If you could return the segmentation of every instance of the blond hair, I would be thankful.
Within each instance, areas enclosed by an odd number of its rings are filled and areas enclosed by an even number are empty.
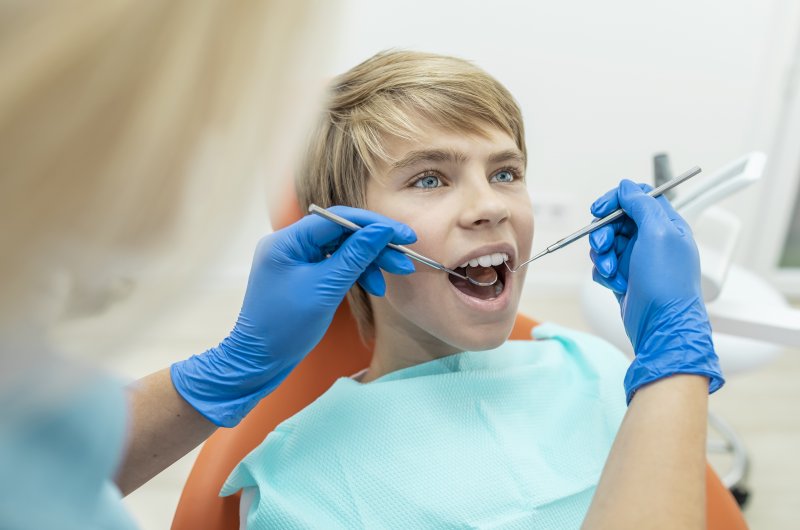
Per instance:
[[[182,244],[209,250],[219,243],[245,194],[244,183],[252,180],[267,156],[284,147],[285,132],[309,104],[294,100],[299,85],[311,82],[319,50],[311,50],[328,23],[326,2],[245,0],[236,2],[111,0],[91,3],[61,0],[49,2],[3,2],[0,47],[0,232],[1,319],[12,317],[43,281],[39,273],[55,264],[91,276],[98,254],[139,255],[170,236],[179,224],[192,227],[194,238]],[[197,257],[185,255],[187,263]]]
[[[345,73],[334,81],[325,110],[312,136],[309,148],[297,179],[297,197],[304,212],[311,202],[326,207],[337,204],[364,208],[367,178],[374,173],[378,161],[388,161],[388,156],[382,146],[386,137],[413,139],[420,131],[417,125],[421,117],[441,127],[467,133],[484,135],[488,127],[496,127],[511,136],[524,156],[526,152],[523,123],[520,109],[508,90],[486,72],[467,61],[452,57],[412,51],[387,51],[376,55]],[[347,295],[363,340],[369,343],[374,337],[374,320],[368,295],[358,284]]]

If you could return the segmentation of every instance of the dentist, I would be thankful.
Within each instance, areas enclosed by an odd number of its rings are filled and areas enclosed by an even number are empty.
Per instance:
[[[389,241],[405,245],[416,240],[410,228],[370,212],[341,207],[337,212],[367,228],[349,237],[337,225],[312,217],[265,237],[257,247],[242,310],[229,335],[213,348],[146,377],[127,388],[86,361],[69,360],[52,332],[67,316],[102,311],[121,278],[145,276],[153,270],[177,278],[212,265],[229,234],[236,230],[237,213],[256,174],[278,174],[289,164],[319,96],[313,73],[323,70],[319,40],[330,35],[335,10],[326,1],[150,2],[122,0],[92,5],[71,1],[1,4],[0,65],[4,73],[0,89],[0,325],[0,528],[119,529],[135,527],[119,500],[205,440],[219,426],[234,426],[261,398],[277,386],[323,335],[345,293],[357,281],[376,296],[385,290],[381,270],[401,275],[414,270],[406,257],[385,247]],[[121,346],[127,335],[118,329],[97,329],[98,337],[112,335]],[[168,300],[158,299],[143,311],[149,316]]]

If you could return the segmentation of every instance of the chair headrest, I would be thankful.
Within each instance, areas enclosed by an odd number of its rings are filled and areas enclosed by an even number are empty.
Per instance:
[[[293,179],[287,179],[279,195],[279,200],[274,201],[271,208],[269,210],[269,214],[273,229],[278,230],[283,228],[301,219],[305,214],[300,208],[296,194]]]

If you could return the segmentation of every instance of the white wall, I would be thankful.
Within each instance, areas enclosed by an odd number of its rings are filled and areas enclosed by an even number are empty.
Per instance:
[[[409,0],[389,3],[366,0],[346,0],[342,5],[345,22],[340,46],[329,75],[340,73],[382,49],[397,47],[447,53],[472,60],[502,81],[520,101],[526,120],[530,158],[528,173],[537,209],[537,231],[534,247],[539,249],[588,221],[587,208],[594,198],[624,177],[646,181],[651,174],[651,155],[659,151],[670,152],[675,173],[696,164],[710,171],[748,150],[771,148],[794,45],[800,3],[789,0],[688,0],[654,1],[635,0],[577,1],[455,1]],[[585,242],[541,261],[529,275],[529,282],[547,284],[574,283],[588,268]],[[728,202],[748,224],[756,217],[759,189]]]

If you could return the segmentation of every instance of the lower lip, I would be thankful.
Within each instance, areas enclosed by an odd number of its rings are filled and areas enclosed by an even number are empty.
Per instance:
[[[511,293],[513,282],[512,275],[509,271],[505,276],[504,288],[500,295],[496,298],[484,300],[467,295],[458,289],[445,277],[444,279],[456,295],[464,304],[473,309],[485,312],[496,312],[504,310],[510,305]]]

